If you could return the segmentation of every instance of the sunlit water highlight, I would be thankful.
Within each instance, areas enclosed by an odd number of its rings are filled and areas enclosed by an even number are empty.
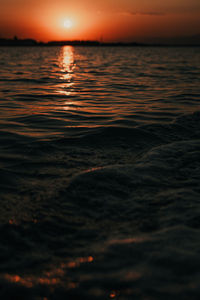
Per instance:
[[[199,106],[200,84],[200,48],[78,47],[2,48],[0,50],[0,167],[0,189],[1,203],[0,226],[1,237],[0,256],[0,295],[2,299],[38,299],[187,299],[200,299],[199,281],[200,251],[199,233],[200,227],[199,183],[200,175],[200,119]]]

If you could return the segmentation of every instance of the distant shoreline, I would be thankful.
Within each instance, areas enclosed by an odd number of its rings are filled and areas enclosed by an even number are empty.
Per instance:
[[[33,39],[19,39],[16,37],[13,39],[8,39],[0,38],[0,47],[25,47],[23,46],[30,47],[45,47],[66,46],[80,46],[101,47],[200,47],[200,43],[194,44],[184,44],[152,43],[143,43],[131,42],[127,43],[119,42],[110,42],[106,43],[97,41],[84,41],[80,40],[70,41],[57,41],[43,42],[39,42]]]

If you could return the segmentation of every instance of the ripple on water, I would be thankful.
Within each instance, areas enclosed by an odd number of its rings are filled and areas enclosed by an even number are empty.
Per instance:
[[[0,62],[3,75],[0,81],[0,145],[0,178],[1,209],[0,220],[0,234],[2,242],[0,246],[0,298],[5,299],[31,299],[162,299],[199,299],[199,232],[200,224],[199,191],[200,167],[199,154],[200,114],[196,111],[199,107],[199,83],[197,75],[199,70],[199,52],[190,48],[169,49],[165,48],[91,48],[72,47],[36,48],[0,48]]]

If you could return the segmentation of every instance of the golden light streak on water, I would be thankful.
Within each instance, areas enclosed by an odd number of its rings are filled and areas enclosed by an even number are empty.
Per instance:
[[[67,270],[68,269],[81,267],[79,266],[84,263],[89,263],[93,262],[94,258],[91,256],[87,256],[89,257],[79,257],[73,261],[68,262],[66,263],[62,263],[59,267],[53,268],[48,271],[44,272],[42,276],[38,277],[39,276],[21,276],[17,274],[6,274],[2,277],[9,282],[14,283],[16,283],[28,288],[32,288],[34,286],[41,285],[56,286],[61,284],[64,282],[68,289],[73,289],[77,287],[79,283],[75,282],[71,282],[70,278],[66,278]]]
[[[58,90],[56,91],[58,94],[70,96],[72,91],[72,88],[74,84],[72,81],[74,73],[75,65],[76,67],[74,60],[74,48],[71,46],[66,46],[61,48],[61,51],[59,59],[60,70],[61,74],[60,79],[64,81],[61,85],[58,86]]]

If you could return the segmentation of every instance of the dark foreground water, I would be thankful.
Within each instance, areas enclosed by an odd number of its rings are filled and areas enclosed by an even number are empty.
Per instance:
[[[200,48],[89,48],[85,47],[39,48],[0,48],[0,257],[0,299],[22,300],[85,299],[153,300],[162,299],[200,299],[200,111]]]

